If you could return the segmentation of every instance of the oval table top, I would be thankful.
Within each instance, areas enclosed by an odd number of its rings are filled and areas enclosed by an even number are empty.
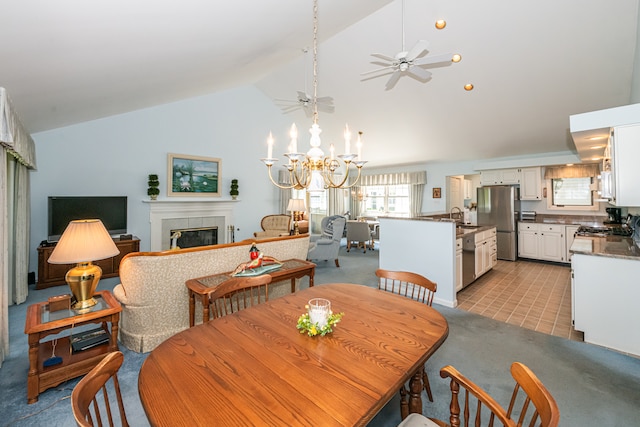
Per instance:
[[[188,329],[168,339],[151,352],[141,368],[139,379],[139,395],[151,425],[200,425],[341,426],[366,425],[412,375],[441,346],[448,334],[447,320],[433,308],[407,298],[362,285],[350,284],[326,284],[298,291]],[[312,297],[330,299],[334,313],[343,312],[344,316],[330,335],[310,337],[296,329],[298,317],[306,311],[305,306]]]

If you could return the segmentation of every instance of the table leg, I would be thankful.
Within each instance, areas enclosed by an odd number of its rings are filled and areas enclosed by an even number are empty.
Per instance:
[[[109,348],[109,352],[114,352],[119,350],[117,338],[118,338],[119,324],[119,312],[111,316],[111,336]]]
[[[295,291],[295,285],[296,281],[295,277],[291,279],[291,293],[294,293]]]
[[[27,392],[28,404],[36,403],[38,400],[39,390],[38,361],[40,341],[39,334],[35,333],[33,334],[29,334],[28,338],[29,346],[29,368],[27,382]]]
[[[413,375],[409,383],[409,412],[422,414],[422,404],[421,393],[423,388],[422,377],[422,369],[419,368]]]
[[[309,287],[313,287],[314,285],[314,279],[315,267],[312,267],[309,274]]]
[[[190,327],[193,327],[195,323],[195,295],[193,291],[189,289],[189,323]]]

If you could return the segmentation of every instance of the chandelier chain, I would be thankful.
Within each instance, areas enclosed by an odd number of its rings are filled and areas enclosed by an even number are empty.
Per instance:
[[[318,0],[314,0],[313,19],[313,86],[314,90],[313,97],[313,118],[314,124],[318,123],[317,96],[318,77],[317,66],[317,56],[318,52],[317,47],[318,16]]]

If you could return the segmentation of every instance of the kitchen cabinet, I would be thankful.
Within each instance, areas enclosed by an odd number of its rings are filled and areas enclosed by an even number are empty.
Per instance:
[[[464,183],[464,199],[471,199],[474,197],[473,190],[473,184],[471,180],[465,178]]]
[[[475,233],[475,277],[476,279],[494,267],[497,262],[497,248],[496,227],[482,232]]]
[[[460,291],[463,287],[463,257],[462,242],[462,238],[458,238],[456,241],[456,285],[455,290],[456,292]]]
[[[640,124],[614,127],[609,142],[609,150],[611,158],[612,188],[612,197],[610,203],[617,206],[634,207],[640,206],[640,191],[637,190],[637,186],[640,181],[640,168],[638,168],[638,159],[640,159]]]
[[[572,274],[574,329],[584,332],[584,342],[595,344],[640,357],[640,329],[636,326],[640,324],[640,311],[637,306],[640,299],[640,287],[634,278],[640,277],[640,260],[590,255],[575,253],[572,257]]]
[[[481,171],[481,185],[513,185],[520,184],[521,180],[521,173],[520,169],[515,168],[511,169],[507,169],[489,170]]]
[[[565,225],[565,258],[566,262],[571,262],[571,256],[570,249],[573,242],[575,238],[575,234],[580,226],[577,225]]]
[[[542,181],[541,168],[539,167],[521,168],[520,187],[520,200],[541,200],[542,198],[541,179]]]
[[[565,226],[558,224],[548,224],[526,223],[520,222],[518,225],[518,257],[559,262],[567,262],[564,235],[565,237]]]

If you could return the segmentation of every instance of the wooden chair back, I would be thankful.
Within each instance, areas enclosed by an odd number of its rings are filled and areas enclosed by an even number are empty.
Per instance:
[[[115,396],[119,412],[120,424],[125,427],[129,425],[126,416],[118,380],[117,373],[121,366],[124,358],[122,351],[110,352],[87,374],[78,383],[74,388],[71,395],[71,404],[74,417],[78,426],[85,427],[97,425],[102,426],[104,417],[110,426],[114,426],[116,419],[112,410],[107,385],[110,378],[113,384],[112,390]],[[101,390],[103,399],[98,398]]]
[[[268,285],[272,279],[267,273],[259,276],[245,277],[234,277],[218,285],[209,295],[209,302],[212,307],[213,316],[216,318],[224,316],[254,305],[268,301]]]
[[[451,399],[449,425],[454,426],[464,425],[485,426],[501,425],[511,427],[529,426],[548,427],[559,426],[559,409],[553,397],[531,370],[520,362],[514,362],[511,367],[511,372],[516,382],[508,410],[506,410],[491,396],[480,387],[463,375],[452,366],[446,366],[439,371],[442,378],[450,378]],[[462,390],[463,397],[461,409],[458,397]],[[441,425],[448,425],[437,420],[432,420]],[[513,416],[517,416],[517,420],[514,420]]]
[[[428,279],[420,274],[409,272],[378,269],[375,274],[379,278],[378,285],[379,289],[407,297],[424,303],[432,307],[434,295],[437,290],[437,284]]]

